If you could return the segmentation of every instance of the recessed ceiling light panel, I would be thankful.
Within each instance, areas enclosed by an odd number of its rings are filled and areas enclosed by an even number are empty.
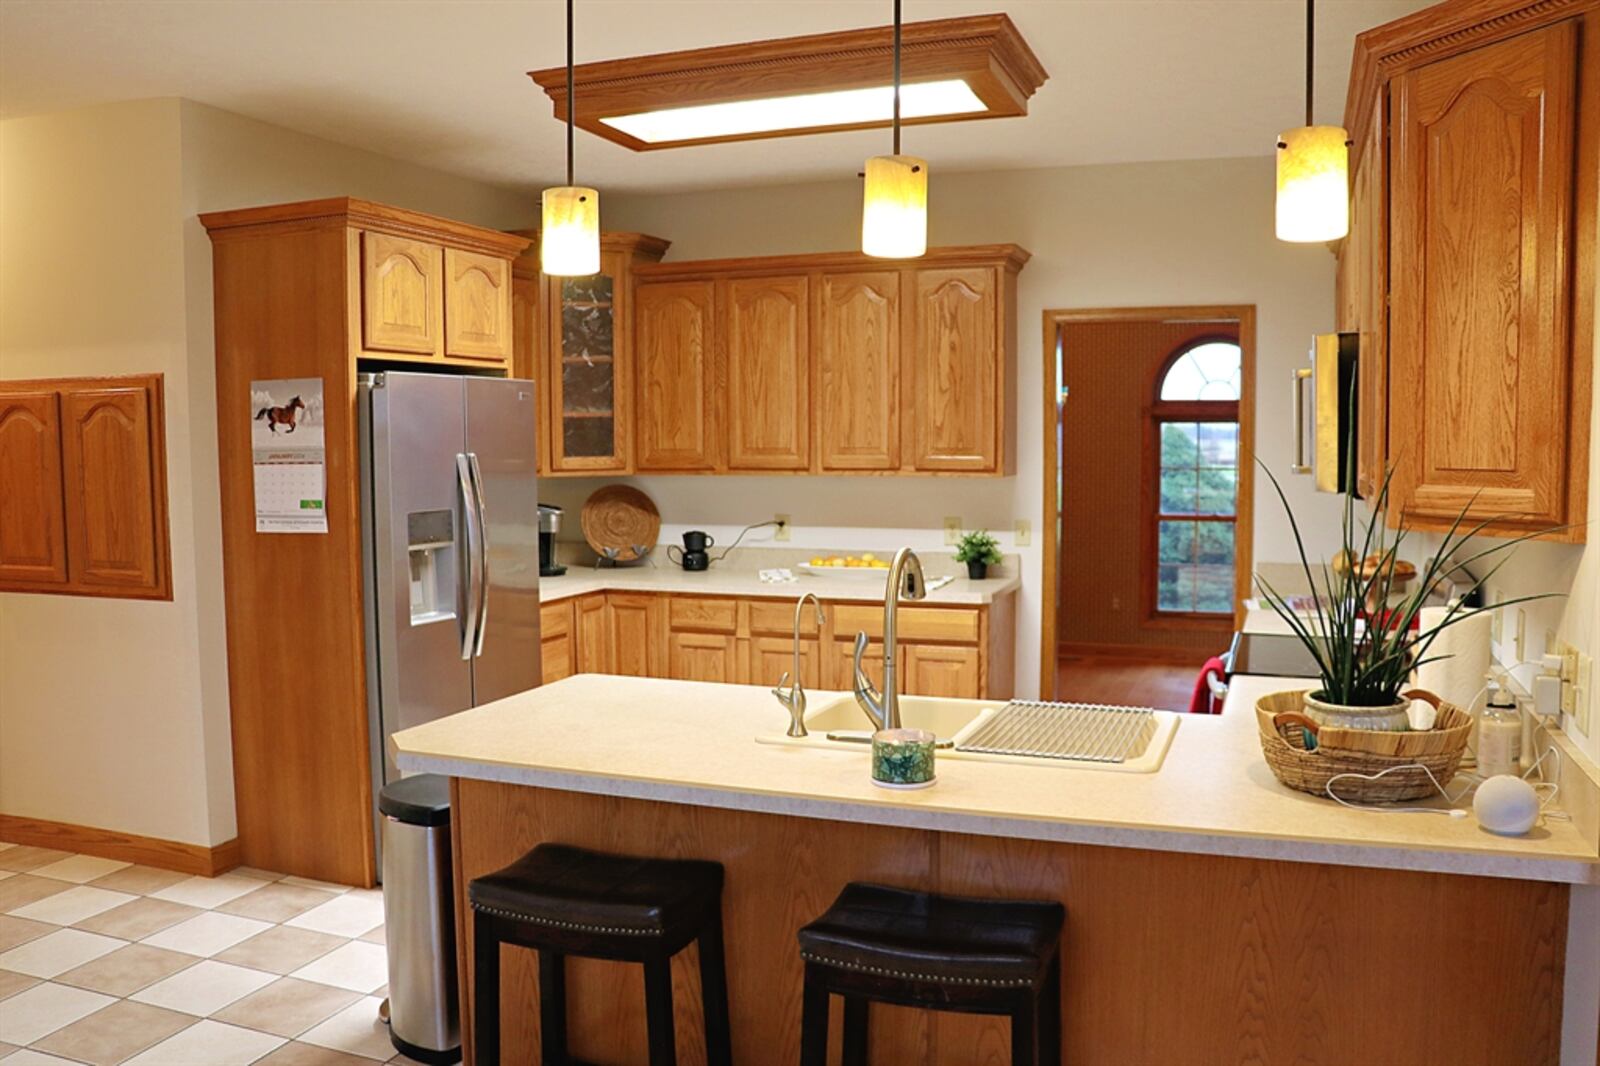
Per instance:
[[[892,26],[763,41],[585,64],[575,70],[576,126],[638,151],[823,131],[887,127],[891,118]],[[1026,115],[1028,100],[1048,76],[1010,19],[1002,13],[913,23],[902,26],[902,122],[910,124]],[[554,117],[565,120],[567,108],[566,70],[555,68],[529,73],[552,100]]]

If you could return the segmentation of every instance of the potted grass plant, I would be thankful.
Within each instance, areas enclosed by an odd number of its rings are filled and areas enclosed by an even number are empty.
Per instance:
[[[957,545],[955,556],[956,561],[966,563],[969,578],[974,580],[986,578],[988,566],[1000,564],[1002,558],[997,540],[985,530],[976,530],[963,535]]]
[[[1467,601],[1482,602],[1482,592],[1519,543],[1555,530],[1538,530],[1479,549],[1471,539],[1495,519],[1468,525],[1464,507],[1444,534],[1437,551],[1419,571],[1399,558],[1409,532],[1401,514],[1390,536],[1388,519],[1392,468],[1385,475],[1370,516],[1362,523],[1355,514],[1354,463],[1346,488],[1342,520],[1342,549],[1331,565],[1314,568],[1308,559],[1299,525],[1277,479],[1260,461],[1288,518],[1302,569],[1314,596],[1310,611],[1297,611],[1288,598],[1258,573],[1254,581],[1261,596],[1312,655],[1319,671],[1319,685],[1304,696],[1304,714],[1317,724],[1367,730],[1397,731],[1409,729],[1405,691],[1415,668],[1447,656],[1428,657],[1433,642],[1444,630],[1486,610],[1544,598],[1551,594],[1525,595],[1490,606],[1467,607]],[[1468,590],[1447,606],[1443,618],[1426,628],[1418,623],[1430,593],[1447,579]]]

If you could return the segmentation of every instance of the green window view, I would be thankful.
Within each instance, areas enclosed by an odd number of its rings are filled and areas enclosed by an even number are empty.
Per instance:
[[[1156,558],[1155,607],[1159,613],[1230,615],[1233,610],[1239,447],[1238,400],[1240,389],[1240,348],[1234,343],[1213,341],[1196,345],[1176,356],[1163,376],[1153,414],[1157,436],[1156,503]]]

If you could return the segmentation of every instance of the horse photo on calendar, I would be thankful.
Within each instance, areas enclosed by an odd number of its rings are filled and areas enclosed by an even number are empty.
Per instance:
[[[259,421],[265,419],[270,432],[276,433],[279,426],[285,427],[285,432],[291,433],[295,431],[297,414],[306,408],[300,396],[296,395],[286,405],[262,407],[255,415],[255,420]]]
[[[249,397],[249,414],[253,448],[273,451],[319,449],[324,446],[324,392],[322,379],[303,378],[252,382]]]

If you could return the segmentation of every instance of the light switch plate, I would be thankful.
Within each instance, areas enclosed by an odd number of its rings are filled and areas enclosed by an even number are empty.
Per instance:
[[[1014,544],[1019,547],[1031,546],[1031,523],[1025,519],[1017,519],[1014,526]]]
[[[960,516],[947,516],[943,518],[944,541],[946,545],[954,545],[959,542],[962,534],[962,521]]]
[[[785,542],[790,541],[790,516],[786,514],[775,514],[774,518],[779,524],[773,535],[773,541]]]

